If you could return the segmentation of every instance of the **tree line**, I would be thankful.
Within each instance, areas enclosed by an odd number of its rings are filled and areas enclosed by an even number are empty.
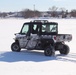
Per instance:
[[[72,9],[70,12],[64,8],[59,8],[55,6],[51,7],[47,10],[49,11],[41,11],[28,9],[25,9],[21,11],[17,12],[0,12],[0,17],[4,18],[7,17],[21,17],[26,18],[39,17],[58,17],[62,16],[60,17],[65,18],[69,16],[70,17],[76,17],[76,9]]]

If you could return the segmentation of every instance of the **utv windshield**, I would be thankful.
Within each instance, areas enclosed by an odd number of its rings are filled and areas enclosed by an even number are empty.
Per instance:
[[[58,30],[57,29],[57,24],[49,24],[51,23],[47,24],[48,23],[42,25],[42,33],[46,34],[44,33],[49,34],[53,34],[51,33],[57,34]]]
[[[28,24],[24,24],[21,30],[21,34],[27,34],[29,30],[29,25]]]

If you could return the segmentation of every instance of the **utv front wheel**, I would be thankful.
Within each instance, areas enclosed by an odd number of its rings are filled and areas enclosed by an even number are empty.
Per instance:
[[[60,51],[60,54],[64,54],[67,55],[68,54],[70,50],[68,46],[67,45],[63,45],[63,47]]]
[[[55,51],[53,47],[52,46],[50,47],[45,48],[44,52],[45,56],[51,56],[55,55]]]
[[[20,52],[21,49],[19,45],[20,44],[14,43],[11,45],[11,50],[16,52]]]

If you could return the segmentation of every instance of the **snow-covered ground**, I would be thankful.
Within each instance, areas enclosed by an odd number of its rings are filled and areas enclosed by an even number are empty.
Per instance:
[[[30,51],[22,50],[21,52],[15,53],[17,52],[12,52],[10,48],[12,42],[14,42],[13,37],[14,39],[14,33],[18,33],[20,30],[24,22],[29,21],[28,19],[0,19],[0,75],[76,75],[76,48],[75,50],[76,42],[76,19],[51,19],[48,21],[52,21],[60,23],[59,24],[59,33],[68,34],[66,33],[72,34],[73,38],[73,40],[72,41],[68,43],[67,41],[66,45],[67,43],[70,47],[70,53],[67,55],[66,56],[60,55],[58,54],[60,53],[56,52],[56,56],[52,57],[48,57],[44,56],[44,55],[43,51]]]

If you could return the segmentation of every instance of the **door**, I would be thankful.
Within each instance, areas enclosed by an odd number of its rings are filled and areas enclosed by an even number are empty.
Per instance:
[[[40,28],[39,27],[40,23],[32,23],[31,26],[33,27],[31,27],[30,40],[28,41],[27,48],[34,49],[36,46],[39,38],[39,34]]]
[[[25,23],[22,28],[20,34],[20,38],[19,42],[21,47],[24,48],[26,47],[29,40],[27,39],[31,36],[28,35],[30,35],[29,24],[30,23]]]

